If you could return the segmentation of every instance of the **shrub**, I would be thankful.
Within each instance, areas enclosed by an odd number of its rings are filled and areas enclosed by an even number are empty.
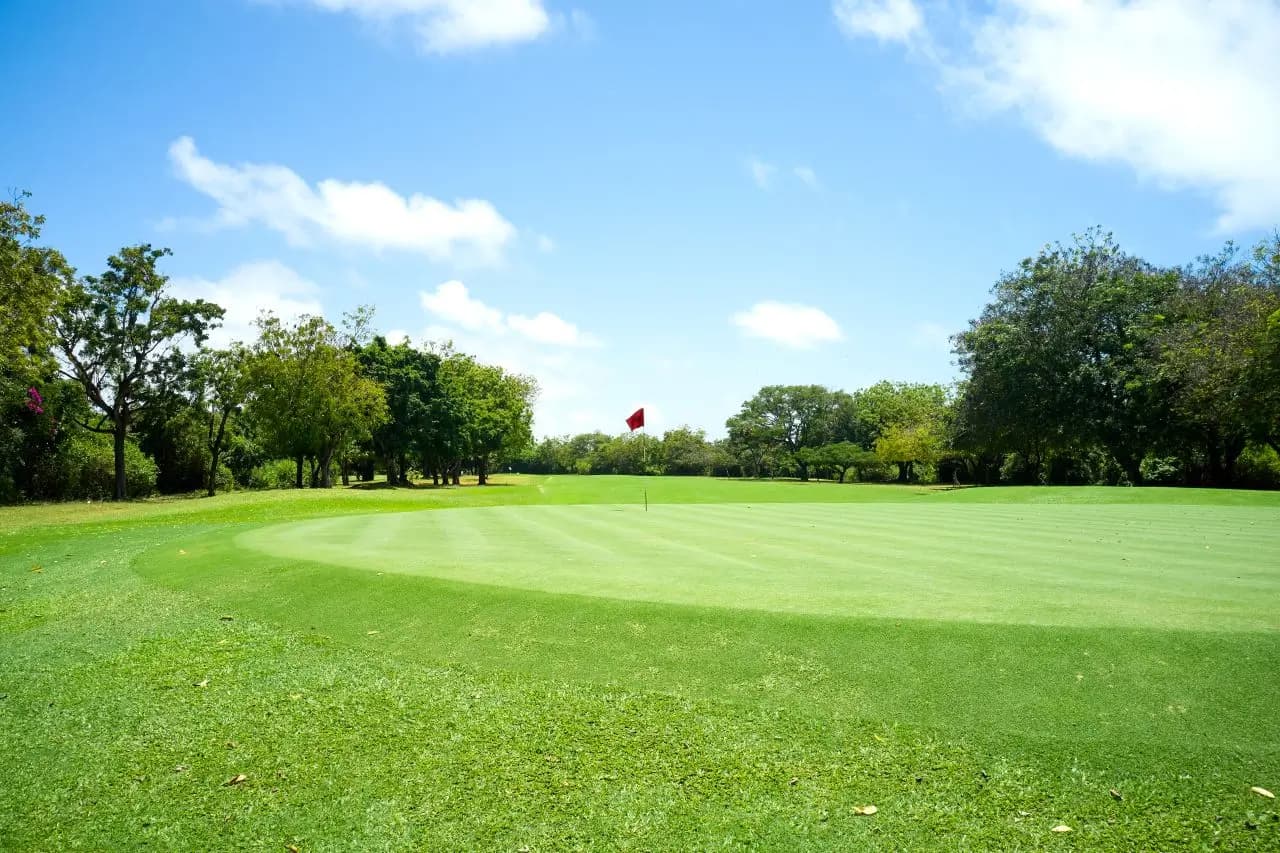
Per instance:
[[[1142,460],[1140,469],[1144,482],[1151,485],[1177,485],[1183,482],[1183,473],[1181,461],[1176,457],[1162,457],[1148,456]]]
[[[1235,472],[1237,485],[1254,488],[1280,488],[1280,458],[1271,447],[1264,445],[1249,445],[1238,459]]]
[[[254,468],[249,476],[249,487],[255,489],[277,489],[294,488],[296,481],[296,464],[293,460],[285,459],[278,459],[266,462]]]
[[[110,435],[82,432],[74,435],[59,449],[57,454],[42,463],[33,478],[33,497],[57,500],[88,499],[107,499],[113,497],[115,484],[113,440]],[[125,444],[126,494],[129,498],[146,497],[155,491],[158,471],[155,462],[140,450],[134,442],[130,441]]]

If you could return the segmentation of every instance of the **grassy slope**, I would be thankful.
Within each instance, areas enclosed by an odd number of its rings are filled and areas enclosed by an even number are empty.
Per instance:
[[[52,507],[0,511],[0,772],[17,782],[0,794],[0,847],[216,847],[332,849],[777,846],[988,849],[1277,845],[1274,805],[1247,792],[1249,784],[1278,785],[1280,756],[1276,733],[1275,631],[955,624],[929,620],[819,617],[586,598],[345,569],[271,556],[220,559],[232,533],[266,520],[471,504],[618,502],[646,486],[658,501],[844,501],[979,504],[1176,504],[1217,513],[1236,505],[1277,527],[1277,495],[1119,490],[929,490],[661,480],[556,478],[485,490],[280,493],[122,507]],[[867,801],[882,808],[873,819],[855,817],[849,809]],[[1077,829],[1063,838],[1047,832],[1059,820]],[[240,771],[251,778],[235,788],[219,784]]]

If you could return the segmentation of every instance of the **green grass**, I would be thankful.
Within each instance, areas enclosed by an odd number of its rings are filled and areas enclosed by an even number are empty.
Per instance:
[[[515,849],[1265,849],[1280,846],[1276,804],[1248,791],[1253,784],[1279,790],[1280,494],[1181,490],[1065,489],[940,489],[667,479],[513,478],[494,488],[282,492],[124,505],[56,506],[0,510],[0,773],[0,849]],[[872,818],[851,811],[871,802],[880,808]]]

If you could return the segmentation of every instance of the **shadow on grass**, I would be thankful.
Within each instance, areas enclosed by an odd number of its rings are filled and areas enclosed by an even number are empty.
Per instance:
[[[428,482],[412,482],[404,484],[395,484],[384,481],[353,483],[348,487],[353,490],[364,491],[404,490],[412,491],[419,490],[465,489],[481,487],[477,482],[464,482],[459,485],[447,484],[435,484]],[[481,488],[513,487],[519,484],[491,481]]]

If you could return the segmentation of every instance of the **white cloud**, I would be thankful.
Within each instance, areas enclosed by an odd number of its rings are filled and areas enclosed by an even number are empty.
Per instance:
[[[384,336],[390,346],[395,346],[402,343],[409,342],[410,337],[407,331],[400,329],[393,329],[387,331]]]
[[[433,342],[452,341],[457,349],[514,372],[531,375],[538,381],[540,392],[535,408],[536,429],[540,435],[553,434],[572,428],[569,411],[582,408],[583,401],[596,395],[605,382],[602,364],[596,359],[585,359],[573,349],[602,346],[599,339],[553,313],[544,311],[531,316],[504,313],[472,297],[462,282],[452,281],[441,285],[434,291],[420,294],[423,307],[433,318],[423,332],[423,340]]]
[[[921,22],[906,28],[914,43],[947,44],[947,52],[927,50],[950,90],[982,109],[1013,111],[1057,152],[1086,161],[1121,164],[1168,190],[1189,188],[1208,193],[1220,207],[1219,228],[1225,231],[1272,227],[1280,218],[1280,57],[1280,5],[1272,0],[1075,0],[997,0],[993,5],[930,35]],[[874,15],[851,27],[848,12],[896,8],[896,3],[837,2],[833,10],[846,33],[884,38],[905,28],[872,26]],[[901,12],[902,22],[914,19]]]
[[[842,340],[843,336],[838,324],[821,309],[802,305],[765,301],[756,304],[746,311],[734,314],[729,320],[747,336],[767,339],[791,348],[810,349],[822,343]]]
[[[424,49],[431,53],[446,54],[497,45],[531,41],[549,31],[550,19],[541,0],[302,0],[326,11],[351,13],[363,19],[382,24],[393,25],[403,21],[418,35]]]
[[[466,287],[462,282],[454,280],[440,284],[434,292],[420,292],[420,301],[423,308],[445,321],[456,325],[469,331],[486,331],[502,334],[505,330],[502,312],[486,305],[481,301],[471,298]]]
[[[1007,0],[979,26],[973,41],[973,63],[960,75],[986,104],[1017,111],[1049,144],[1066,154],[1088,160],[1123,163],[1164,186],[1208,188],[1223,210],[1218,224],[1224,230],[1272,226],[1280,217],[1280,18],[1280,6],[1269,0],[1174,0],[1122,3],[1111,0],[1057,4],[1034,0]]]
[[[219,280],[211,280],[198,277],[175,277],[170,280],[170,288],[175,297],[186,299],[202,298],[222,306],[226,311],[222,326],[210,334],[208,344],[214,347],[224,347],[232,341],[251,342],[257,338],[256,320],[262,312],[268,311],[287,321],[303,315],[323,315],[323,307],[319,299],[319,287],[290,268],[273,259],[241,265]]]
[[[461,199],[452,204],[422,195],[402,196],[383,184],[323,180],[313,187],[287,167],[270,164],[220,164],[202,156],[191,137],[181,137],[170,146],[169,155],[179,177],[196,189],[214,199],[219,205],[215,221],[225,227],[259,223],[283,234],[293,244],[308,245],[321,236],[378,250],[391,249],[420,252],[437,261],[452,258],[460,247],[475,252],[482,261],[497,261],[503,248],[513,239],[517,231],[487,200]]]
[[[441,284],[432,292],[419,292],[423,309],[448,325],[437,327],[447,331],[449,326],[498,337],[511,333],[532,343],[564,347],[595,347],[601,344],[595,336],[583,332],[575,325],[550,312],[542,311],[533,316],[514,314],[504,316],[503,312],[472,297],[463,282],[453,280]]]
[[[923,15],[914,0],[834,0],[832,10],[841,29],[849,36],[872,36],[881,41],[891,41],[906,42],[923,30],[924,22]]]
[[[794,167],[793,172],[795,176],[805,184],[812,189],[817,189],[819,185],[815,171],[810,167],[801,165]]]
[[[566,321],[554,314],[543,311],[532,317],[514,314],[508,316],[507,323],[512,330],[535,342],[562,346],[581,347],[599,346],[599,341],[592,336],[582,333],[577,326]]]
[[[746,164],[747,170],[758,187],[763,190],[771,189],[774,175],[777,167],[753,157],[747,159]]]

